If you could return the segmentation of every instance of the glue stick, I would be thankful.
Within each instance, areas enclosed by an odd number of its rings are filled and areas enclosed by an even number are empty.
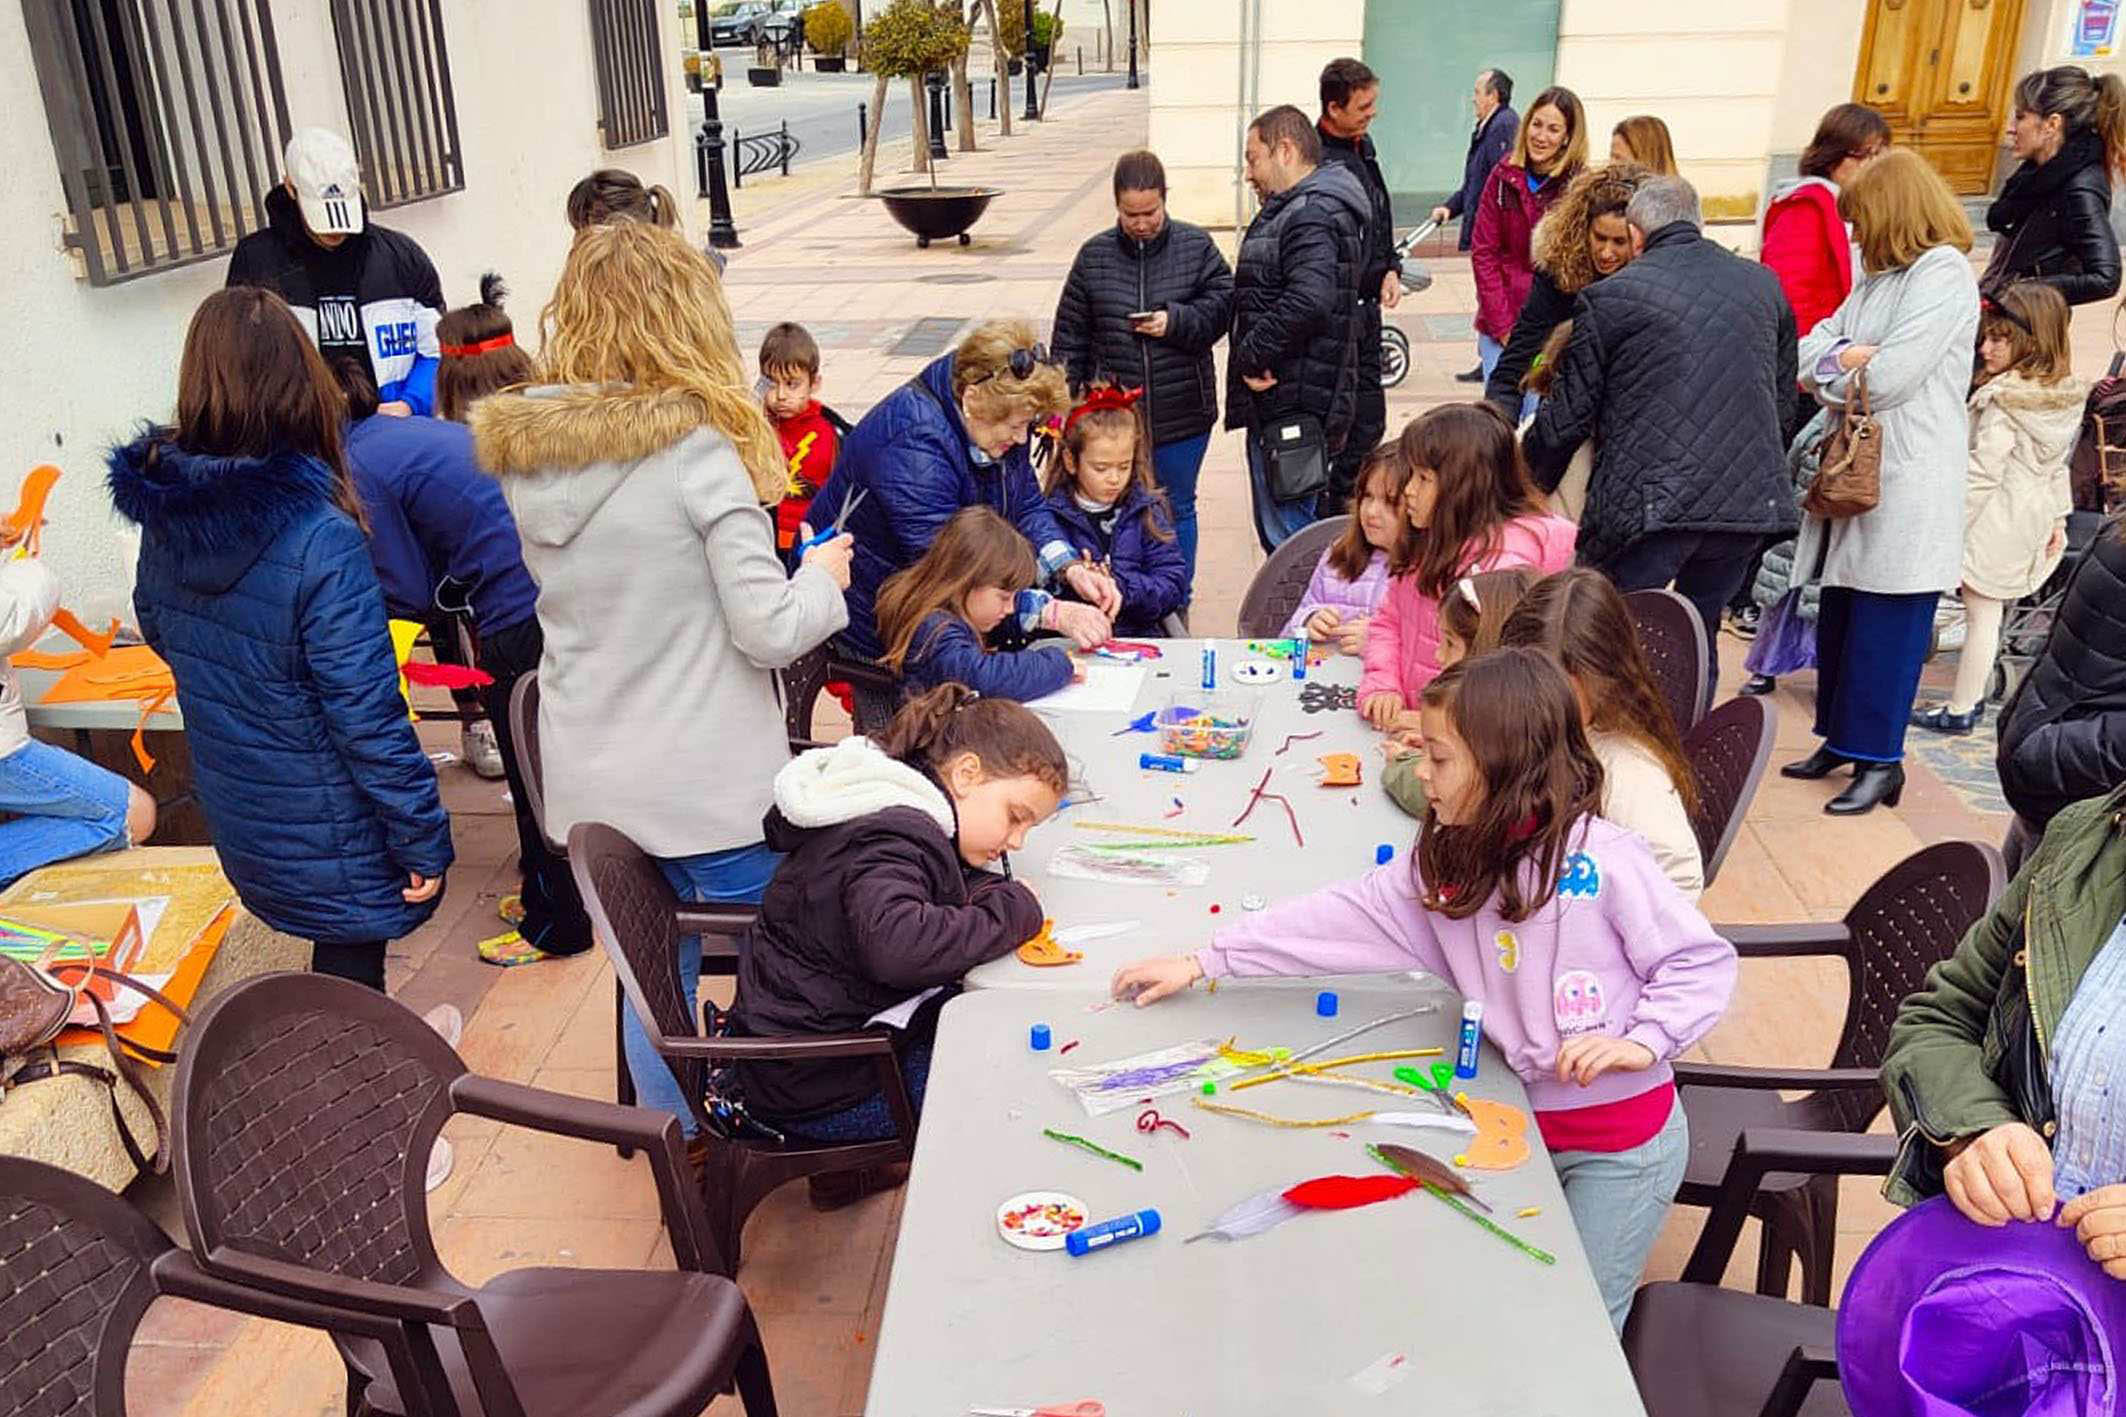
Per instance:
[[[1292,639],[1291,676],[1294,681],[1306,680],[1308,663],[1309,644],[1306,637],[1300,636]]]
[[[1481,1026],[1484,1009],[1482,1001],[1472,999],[1465,1003],[1462,1014],[1455,1075],[1463,1079],[1474,1079],[1477,1075],[1479,1050],[1481,1039]]]
[[[1140,754],[1140,768],[1175,773],[1191,773],[1199,770],[1200,762],[1176,755],[1167,755],[1144,752]]]
[[[1078,1257],[1119,1243],[1156,1234],[1161,1228],[1161,1214],[1155,1209],[1146,1209],[1070,1232],[1065,1238],[1065,1248],[1070,1255]]]
[[[1216,650],[1212,643],[1206,640],[1202,653],[1202,689],[1213,690],[1216,686]]]

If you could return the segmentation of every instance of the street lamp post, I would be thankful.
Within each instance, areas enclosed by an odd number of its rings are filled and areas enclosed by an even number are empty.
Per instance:
[[[1138,66],[1137,7],[1137,0],[1124,0],[1128,8],[1128,68],[1127,89],[1135,90],[1140,87]]]
[[[1025,106],[1023,116],[1027,121],[1039,121],[1041,116],[1037,102],[1034,28],[1035,20],[1035,0],[1023,0],[1024,32],[1024,74],[1026,90]]]
[[[943,130],[946,122],[942,105],[945,83],[943,72],[934,69],[926,73],[924,82],[928,97],[928,154],[932,161],[944,159],[949,155],[944,139]]]
[[[698,70],[701,82],[704,107],[703,154],[711,213],[709,239],[711,246],[721,249],[735,249],[741,245],[733,221],[723,162],[723,127],[719,113],[717,77],[708,0],[693,0],[699,51]]]

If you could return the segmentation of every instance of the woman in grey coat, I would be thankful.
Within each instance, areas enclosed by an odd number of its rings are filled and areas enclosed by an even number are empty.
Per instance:
[[[1790,778],[1820,779],[1850,764],[1854,781],[1825,807],[1833,815],[1854,815],[1901,798],[1904,730],[1931,639],[1936,601],[1960,582],[1968,442],[1966,396],[1979,315],[1978,287],[1966,255],[1973,243],[1968,221],[1945,183],[1917,153],[1901,149],[1872,162],[1842,191],[1840,208],[1853,226],[1867,275],[1839,308],[1800,342],[1801,382],[1832,410],[1845,408],[1862,376],[1881,440],[1880,502],[1867,514],[1834,520],[1806,515],[1795,550],[1796,567],[1822,566],[1817,656],[1819,669],[1815,731],[1825,741],[1811,756],[1781,769]]]
[[[790,758],[773,674],[844,627],[852,541],[839,536],[809,550],[793,576],[782,569],[765,505],[779,500],[787,483],[781,453],[738,355],[727,306],[709,261],[674,231],[635,221],[591,227],[576,238],[546,316],[540,387],[491,395],[475,404],[470,419],[481,464],[498,477],[520,532],[526,566],[540,587],[537,611],[545,642],[539,672],[546,827],[559,838],[580,821],[611,825],[656,859],[676,893],[686,901],[758,901],[780,859],[762,840],[775,774]],[[692,1138],[698,1115],[630,1011],[623,1023],[623,1047],[641,1104],[674,1113]],[[700,969],[700,940],[690,935],[677,943],[683,997],[692,999]]]

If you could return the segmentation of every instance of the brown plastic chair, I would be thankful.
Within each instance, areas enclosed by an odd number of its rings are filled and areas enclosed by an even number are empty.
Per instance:
[[[1648,1284],[1637,1292],[1621,1340],[1649,1417],[1848,1417],[1835,1359],[1835,1313],[1828,1308],[1719,1287],[1742,1229],[1764,1184],[1785,1175],[1835,1187],[1840,1175],[1886,1175],[1895,1163],[1897,1138],[1750,1128],[1736,1137],[1708,1219],[1679,1281]]]
[[[693,1000],[682,995],[676,961],[677,939],[690,931],[689,916],[653,860],[623,834],[604,824],[580,823],[570,832],[570,860],[577,884],[624,992],[648,1027],[651,1042],[672,1069],[693,1111],[706,1152],[702,1179],[710,1226],[718,1250],[737,1268],[746,1218],[771,1191],[796,1178],[906,1161],[911,1155],[916,1123],[890,1035],[883,1031],[787,1038],[710,1037],[698,1024]],[[813,1061],[870,1057],[899,1132],[892,1140],[851,1144],[721,1138],[710,1124],[703,1106],[709,1067],[740,1062]]]
[[[1278,546],[1254,575],[1245,594],[1237,618],[1238,633],[1242,638],[1277,636],[1300,603],[1323,552],[1345,529],[1350,518],[1340,515],[1310,523]]]
[[[536,672],[523,674],[513,688],[509,707],[514,747],[534,818],[551,851],[565,858],[567,843],[554,839],[544,814],[542,758],[538,728],[539,690]],[[687,906],[693,924],[704,939],[704,973],[731,976],[737,968],[734,948],[712,948],[711,940],[733,940],[754,917],[751,906]],[[615,981],[615,1097],[620,1106],[632,1106],[636,1098],[632,1078],[626,1067],[622,1039],[622,1011],[627,1007],[625,994]],[[633,1146],[622,1143],[617,1150],[623,1158],[633,1155]]]
[[[1679,733],[1687,733],[1704,717],[1712,689],[1707,677],[1710,659],[1706,627],[1690,602],[1669,589],[1628,591],[1623,597],[1641,640],[1641,644],[1660,689],[1669,704]]]
[[[1835,956],[1846,962],[1850,992],[1844,1027],[1829,1069],[1746,1067],[1677,1062],[1674,1073],[1690,1125],[1691,1156],[1677,1199],[1686,1205],[1713,1205],[1738,1136],[1750,1128],[1768,1128],[1824,1134],[1865,1133],[1885,1104],[1878,1073],[1901,1001],[1919,988],[1928,969],[1949,955],[2000,894],[2004,877],[1999,855],[1990,845],[1949,841],[1923,848],[1873,883],[1840,922],[1717,927],[1745,959]],[[1805,1302],[1828,1305],[1837,1225],[1838,1186],[1831,1177],[1779,1171],[1754,1190],[1750,1210],[1764,1222],[1757,1279],[1758,1293],[1785,1297],[1792,1259],[1801,1260]],[[1781,1090],[1808,1092],[1794,1101],[1781,1098]]]
[[[1776,711],[1764,697],[1739,696],[1713,710],[1683,735],[1683,751],[1698,785],[1698,807],[1690,821],[1701,851],[1704,884],[1710,888],[1743,822],[1773,751],[1777,727]]]
[[[124,1417],[126,1359],[141,1319],[156,1297],[180,1298],[368,1342],[385,1356],[401,1387],[420,1391],[423,1371],[411,1331],[397,1320],[291,1298],[234,1283],[207,1273],[131,1203],[84,1178],[30,1159],[0,1156],[0,1369],[0,1411],[27,1417]],[[441,1379],[429,1349],[426,1369]]]
[[[775,1409],[765,1355],[745,1297],[729,1279],[693,1194],[676,1122],[667,1116],[475,1076],[423,1020],[383,994],[329,976],[283,973],[255,977],[217,996],[198,1019],[175,1080],[175,1165],[184,1220],[201,1268],[235,1284],[404,1325],[448,1387],[410,1392],[373,1342],[339,1339],[348,1370],[350,1411],[402,1414],[452,1410],[489,1417],[691,1417],[735,1383],[749,1417],[771,1417]],[[632,1144],[648,1152],[677,1271],[518,1268],[475,1288],[461,1283],[441,1265],[430,1236],[424,1177],[430,1149],[444,1123],[457,1112],[587,1140]]]
[[[814,710],[818,696],[829,682],[840,681],[862,686],[884,695],[899,695],[900,680],[889,670],[874,662],[836,653],[822,644],[776,674],[784,705],[787,732],[793,752],[819,745],[814,728]],[[874,732],[885,725],[861,721],[860,706],[857,732]]]

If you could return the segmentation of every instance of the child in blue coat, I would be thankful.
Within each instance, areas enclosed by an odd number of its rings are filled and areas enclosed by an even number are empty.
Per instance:
[[[1176,537],[1170,505],[1154,479],[1149,443],[1136,404],[1142,390],[1125,391],[1098,386],[1066,417],[1058,455],[1049,465],[1043,488],[1056,521],[1082,560],[1107,568],[1122,597],[1121,607],[1113,622],[1117,635],[1158,636],[1166,616],[1180,611],[1190,598],[1190,566]]]
[[[365,539],[362,508],[343,459],[341,393],[317,352],[281,297],[256,287],[232,287],[209,296],[194,317],[183,352],[175,424],[150,430],[110,455],[108,482],[116,509],[142,532],[134,601],[141,633],[173,670],[193,763],[196,788],[221,865],[248,910],[275,929],[313,941],[312,969],[384,988],[386,943],[409,933],[434,913],[454,850],[434,771],[414,733],[401,698],[382,594]]]
[[[1029,648],[990,648],[992,636],[1005,647],[1038,630],[1057,630],[1057,601],[1032,587],[1039,566],[1031,546],[1013,526],[988,507],[974,506],[955,513],[915,565],[886,579],[877,599],[877,621],[885,649],[883,662],[901,675],[908,693],[918,694],[944,683],[961,683],[984,696],[1024,701],[1050,694],[1071,682],[1077,673],[1060,640]]]

